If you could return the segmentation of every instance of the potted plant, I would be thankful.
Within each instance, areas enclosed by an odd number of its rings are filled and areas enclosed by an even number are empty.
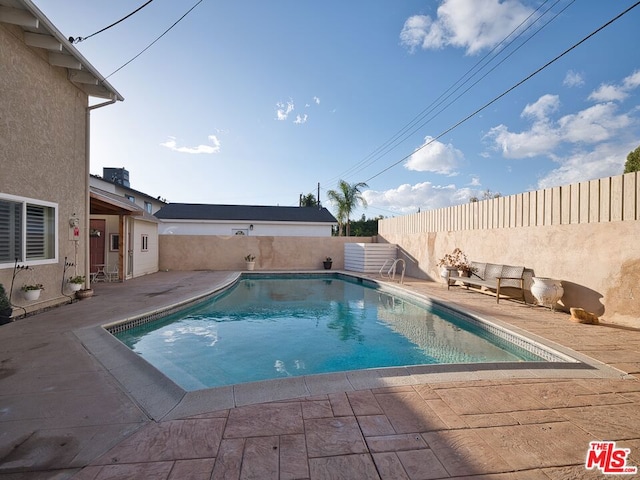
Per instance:
[[[39,299],[42,290],[44,290],[43,284],[27,284],[22,286],[21,289],[26,300],[29,301],[33,301]]]
[[[254,270],[255,264],[255,256],[251,254],[248,254],[248,255],[244,257],[244,259],[246,263],[246,269],[251,271]]]
[[[76,292],[80,290],[85,282],[85,276],[83,276],[77,275],[79,276],[75,276],[68,279],[68,282],[70,290]]]
[[[8,323],[11,321],[12,311],[11,303],[2,284],[0,284],[0,325]]]
[[[94,293],[94,290],[90,288],[86,289],[82,289],[78,290],[75,294],[77,299],[81,300],[84,299],[92,297]]]
[[[328,270],[331,269],[332,265],[332,258],[327,256],[323,262],[324,269]]]
[[[452,253],[445,254],[438,262],[437,264],[441,269],[440,274],[443,279],[449,279],[449,285],[453,284],[456,280],[451,280],[451,277],[466,276],[468,277],[475,269],[470,264],[464,252],[459,248],[455,248]]]

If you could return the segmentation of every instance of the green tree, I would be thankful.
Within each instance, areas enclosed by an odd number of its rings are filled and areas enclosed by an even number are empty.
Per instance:
[[[364,213],[360,219],[361,220],[351,220],[351,231],[354,236],[374,236],[378,234],[378,222],[385,217],[381,215],[371,219],[366,218]]]
[[[336,215],[339,225],[339,235],[342,236],[343,226],[346,225],[346,236],[350,236],[350,215],[360,202],[365,208],[368,204],[362,195],[361,189],[369,187],[366,183],[362,182],[350,184],[341,179],[338,184],[338,190],[328,190],[327,196],[331,202],[337,205],[337,211]]]
[[[628,173],[640,171],[640,145],[635,150],[629,153],[626,160],[624,173]]]
[[[306,195],[300,195],[300,200],[299,202],[301,207],[311,207],[318,206],[318,202],[314,194],[310,193]]]

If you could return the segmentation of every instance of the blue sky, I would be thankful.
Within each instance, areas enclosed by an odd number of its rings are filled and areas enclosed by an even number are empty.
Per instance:
[[[627,154],[640,144],[640,6],[633,10],[459,126],[451,128],[635,3],[631,0],[437,0],[327,0],[320,2],[285,0],[187,1],[155,0],[123,23],[75,45],[124,97],[126,101],[92,112],[91,173],[101,174],[103,166],[129,169],[132,188],[176,202],[297,206],[299,194],[315,193],[320,182],[320,200],[331,210],[325,191],[336,187],[338,179],[369,184],[364,193],[370,207],[355,214],[392,216],[463,203],[487,189],[507,195],[622,173]],[[36,4],[66,37],[86,37],[142,6],[144,0],[34,0]],[[108,76],[144,49],[197,3],[192,12],[128,66]]]

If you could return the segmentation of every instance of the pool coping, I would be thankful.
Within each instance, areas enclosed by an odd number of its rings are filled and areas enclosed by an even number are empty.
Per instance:
[[[267,402],[293,400],[307,397],[394,386],[405,386],[429,383],[482,380],[504,380],[520,378],[546,379],[555,378],[620,378],[626,376],[623,372],[578,352],[496,319],[457,305],[413,292],[397,283],[374,279],[354,272],[340,271],[319,272],[315,271],[301,272],[265,271],[261,272],[238,272],[208,291],[176,303],[115,322],[76,330],[74,334],[122,387],[127,394],[154,420],[177,419],[213,411]],[[570,362],[526,362],[450,364],[391,367],[292,377],[190,391],[186,391],[113,336],[107,329],[124,322],[134,322],[141,318],[157,316],[204,300],[228,288],[241,279],[244,273],[255,275],[289,274],[342,275],[376,284],[384,291],[392,291],[469,315],[525,338],[574,360]]]

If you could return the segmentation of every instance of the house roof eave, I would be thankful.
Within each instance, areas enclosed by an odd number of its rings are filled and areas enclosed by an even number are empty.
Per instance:
[[[26,44],[32,47],[43,49],[48,52],[49,63],[53,66],[66,68],[68,73],[68,79],[90,97],[102,98],[115,101],[121,101],[125,99],[88,60],[84,57],[31,0],[0,0],[0,22],[9,23],[19,26],[24,32]]]
[[[121,197],[92,187],[90,189],[90,196],[91,214],[144,216],[145,212],[142,208],[126,199],[125,197]]]

